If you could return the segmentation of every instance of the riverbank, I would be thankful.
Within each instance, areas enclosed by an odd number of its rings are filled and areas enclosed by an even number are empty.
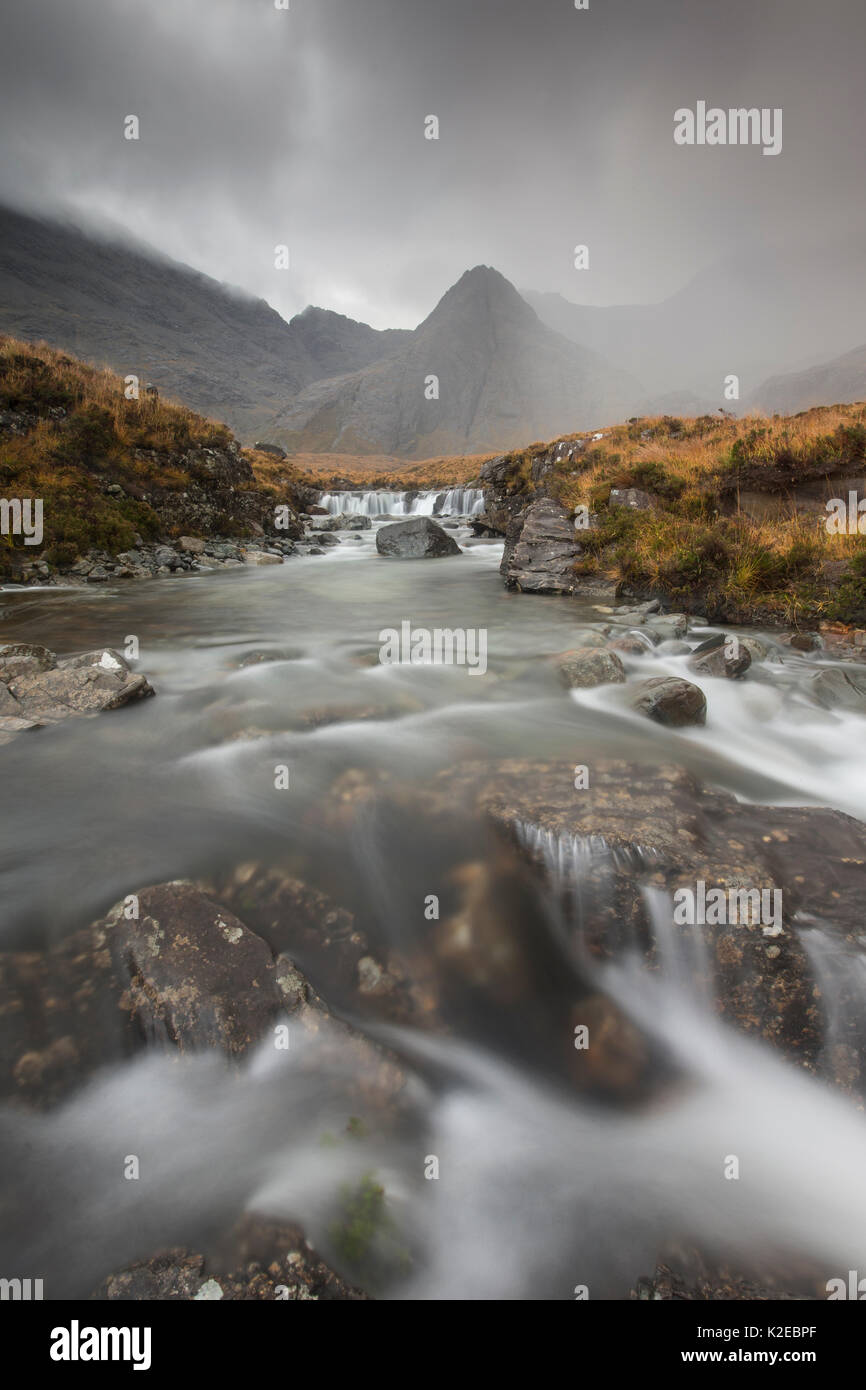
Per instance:
[[[478,524],[507,539],[506,579],[518,589],[537,588],[518,566],[507,573],[512,551],[521,544],[527,519],[539,515],[546,519],[532,542],[553,564],[542,591],[577,594],[606,583],[625,599],[660,598],[675,609],[706,614],[712,621],[816,628],[822,623],[866,627],[866,535],[859,530],[858,500],[866,497],[866,409],[859,405],[817,409],[791,419],[637,419],[591,435],[573,436],[487,461],[481,471],[486,506]],[[844,502],[845,526],[838,519]]]

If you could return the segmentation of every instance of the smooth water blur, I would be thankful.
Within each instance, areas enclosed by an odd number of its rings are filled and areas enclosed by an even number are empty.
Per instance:
[[[405,904],[434,890],[446,850],[403,826],[372,820],[363,830],[326,813],[333,783],[349,769],[390,776],[392,784],[423,790],[437,771],[501,758],[673,762],[750,802],[831,805],[866,819],[862,719],[821,710],[807,696],[821,657],[797,655],[763,634],[770,655],[741,682],[699,679],[710,705],[706,728],[668,731],[630,712],[625,686],[566,693],[550,661],[607,617],[590,603],[507,592],[498,573],[502,544],[476,539],[460,524],[461,556],[434,562],[393,562],[375,554],[375,531],[343,535],[338,548],[271,567],[116,585],[0,592],[0,641],[37,641],[64,655],[138,638],[141,670],[157,690],[156,698],[122,711],[25,735],[0,750],[2,947],[35,947],[94,919],[125,894],[165,880],[209,878],[251,859],[323,878],[338,903],[366,895],[368,925],[377,915],[391,944],[406,930]],[[862,1252],[866,1205],[858,1175],[866,1156],[866,1127],[849,1106],[759,1047],[722,1028],[673,970],[660,982],[624,961],[598,982],[677,1059],[678,1090],[645,1111],[602,1115],[543,1074],[526,1075],[501,1056],[482,1025],[449,1039],[395,1035],[411,1079],[412,1116],[399,1135],[372,1145],[413,1256],[412,1275],[387,1284],[391,1297],[570,1297],[573,1284],[596,1282],[597,1296],[622,1296],[676,1232],[755,1254],[789,1246],[847,1269]],[[195,1235],[242,1204],[299,1215],[326,1244],[328,1199],[354,1161],[316,1148],[327,1110],[323,1086],[333,1062],[313,1058],[296,1089],[263,1060],[244,1083],[227,1079],[218,1063],[139,1061],[52,1118],[15,1121],[3,1160],[7,1181],[33,1209],[32,1258],[55,1268],[82,1222],[91,1222],[90,1254],[67,1262],[74,1292],[132,1256]],[[414,628],[486,629],[488,670],[379,663],[382,634],[408,620]],[[159,1141],[160,1182],[108,1210],[92,1177],[101,1148],[126,1134],[132,1116]],[[624,659],[630,681],[658,674],[686,674],[685,657],[653,654]],[[749,1182],[732,1184],[707,1176],[729,1151],[749,1155]],[[580,880],[581,859],[553,841],[546,847],[551,869]],[[63,1195],[39,1218],[36,1190],[52,1173]],[[416,1181],[427,1153],[446,1154],[441,1182]],[[14,1167],[19,1144],[36,1156],[26,1183]],[[273,789],[277,764],[290,767],[290,792]],[[59,1147],[65,1155],[63,1181],[53,1173]],[[141,1249],[144,1216],[152,1245]]]

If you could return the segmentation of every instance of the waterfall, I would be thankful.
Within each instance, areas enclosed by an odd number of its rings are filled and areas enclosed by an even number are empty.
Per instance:
[[[483,511],[483,494],[481,489],[459,486],[447,490],[416,492],[379,490],[327,492],[320,495],[319,504],[331,515],[366,515],[374,518],[389,515],[397,517],[420,516],[465,516],[476,515]]]

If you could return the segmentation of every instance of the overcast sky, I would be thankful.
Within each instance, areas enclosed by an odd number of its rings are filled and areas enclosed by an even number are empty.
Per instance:
[[[467,267],[491,263],[521,288],[550,289],[587,303],[653,301],[678,289],[693,273],[736,250],[784,237],[828,243],[835,229],[866,232],[862,170],[866,122],[863,72],[865,0],[590,0],[589,11],[576,11],[572,0],[292,0],[288,12],[258,0],[5,0],[0,59],[0,198],[19,206],[61,206],[116,221],[178,259],[265,297],[287,318],[311,301],[381,326],[414,326]],[[672,113],[700,100],[716,106],[783,107],[783,153],[765,157],[759,148],[677,147]],[[573,269],[575,244],[590,246],[590,270]],[[274,269],[274,245],[290,246],[291,269]],[[124,117],[140,117],[140,141],[123,139]],[[434,113],[440,120],[440,140],[424,140],[424,120]]]

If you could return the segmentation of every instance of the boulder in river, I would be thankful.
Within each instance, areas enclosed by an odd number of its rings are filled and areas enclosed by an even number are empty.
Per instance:
[[[556,658],[556,665],[560,678],[564,684],[570,688],[589,688],[614,682],[621,683],[626,679],[624,668],[620,659],[614,652],[592,647],[584,647],[565,652]]]
[[[752,657],[749,648],[736,637],[731,637],[725,634],[718,634],[698,646],[689,662],[689,667],[699,675],[732,679],[737,679],[743,676],[751,664]]]
[[[33,675],[20,676],[9,682],[9,689],[19,704],[24,718],[42,716],[54,721],[76,714],[94,714],[119,708],[127,704],[153,695],[154,691],[144,676],[124,670],[116,672],[101,665],[94,664],[80,667],[59,667]]]
[[[581,552],[568,512],[561,506],[547,497],[531,503],[523,514],[510,523],[501,567],[507,586],[525,592],[560,594],[574,592],[576,580],[574,562]]]
[[[439,558],[461,553],[460,548],[454,539],[429,517],[419,516],[382,527],[377,533],[376,544],[378,553],[385,556],[404,559]]]
[[[632,705],[635,710],[668,727],[679,727],[689,725],[702,725],[706,723],[707,703],[703,692],[692,683],[675,677],[655,677],[640,682],[634,689],[632,696]]]

